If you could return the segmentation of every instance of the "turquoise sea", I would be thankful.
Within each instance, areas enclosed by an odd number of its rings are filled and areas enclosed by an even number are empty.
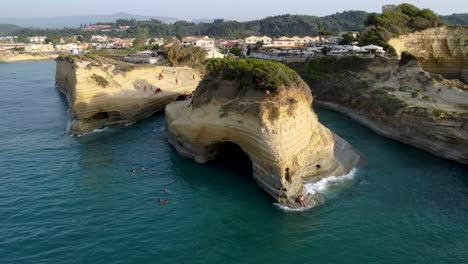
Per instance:
[[[353,175],[323,183],[319,189],[326,201],[322,206],[305,212],[287,212],[275,206],[272,199],[255,184],[251,177],[251,170],[248,158],[225,159],[207,164],[199,164],[181,157],[167,142],[163,112],[130,127],[108,129],[80,137],[67,135],[67,102],[54,86],[55,61],[0,64],[0,263],[261,263],[468,263],[468,167],[438,158],[426,153],[380,136],[344,116],[325,110],[317,110],[321,122],[354,145],[365,156],[366,164]],[[160,203],[159,198],[169,200],[167,205]],[[137,169],[137,174],[128,172],[133,168]]]

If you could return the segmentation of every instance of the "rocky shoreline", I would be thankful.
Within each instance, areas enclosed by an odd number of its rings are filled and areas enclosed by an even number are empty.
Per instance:
[[[462,163],[468,164],[468,91],[466,85],[459,82],[447,80],[438,75],[425,72],[416,60],[403,61],[381,58],[371,59],[348,58],[325,61],[315,61],[308,65],[293,65],[309,83],[316,98],[315,103],[319,106],[334,110],[348,116],[382,135],[429,152],[440,157]]]

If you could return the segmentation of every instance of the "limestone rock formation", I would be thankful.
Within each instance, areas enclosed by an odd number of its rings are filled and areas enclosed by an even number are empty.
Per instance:
[[[315,198],[307,194],[304,188],[305,183],[332,175],[341,175],[350,171],[358,162],[359,158],[350,145],[319,123],[317,116],[311,108],[312,96],[309,88],[295,72],[285,66],[273,62],[216,60],[208,64],[208,73],[196,89],[192,100],[171,103],[166,108],[166,116],[169,141],[181,154],[202,163],[212,160],[217,156],[224,143],[228,142],[236,144],[250,157],[253,165],[253,178],[263,189],[279,202],[291,207],[299,206],[295,201],[299,194],[305,195],[307,204],[314,206]],[[266,90],[270,90],[270,96],[265,95]]]
[[[405,51],[409,52],[416,56],[420,62],[424,70],[434,73],[440,74],[446,78],[456,78],[461,79],[468,83],[468,27],[456,26],[458,27],[445,27],[433,28],[405,35],[389,40],[389,44],[394,47],[398,55]]]
[[[322,106],[333,109],[347,115],[372,129],[378,133],[388,137],[427,151],[437,156],[462,163],[468,164],[468,85],[459,81],[447,80],[439,75],[426,72],[422,69],[417,60],[411,60],[404,63],[394,59],[379,58],[371,59],[365,59],[353,57],[339,59],[325,58],[311,61],[304,65],[292,65],[312,87],[312,91],[316,98],[315,102]]]
[[[94,56],[64,56],[57,58],[56,79],[58,89],[66,95],[69,103],[69,112],[70,118],[69,129],[72,134],[83,134],[96,129],[113,126],[121,126],[130,124],[147,117],[164,108],[169,103],[192,92],[199,83],[199,74],[193,69],[186,67],[179,67],[175,68],[165,67],[141,66],[134,65]],[[164,78],[160,81],[158,77],[160,72]],[[159,87],[162,92],[155,93]],[[196,80],[192,79],[195,74]]]

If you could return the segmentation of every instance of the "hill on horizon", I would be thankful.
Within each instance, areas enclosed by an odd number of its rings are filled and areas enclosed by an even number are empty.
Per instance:
[[[4,24],[0,23],[0,35],[3,35],[15,32],[21,29],[21,27],[17,26],[18,25],[8,24]]]
[[[65,27],[70,28],[78,28],[82,24],[91,24],[101,22],[113,22],[119,19],[135,19],[140,21],[143,20],[149,20],[154,19],[159,20],[165,23],[172,23],[178,20],[176,18],[152,16],[147,16],[137,15],[126,13],[114,13],[116,14],[88,15],[66,16],[28,18],[0,17],[0,24],[13,24],[22,27],[32,28],[47,29],[45,28],[54,29],[60,29]]]

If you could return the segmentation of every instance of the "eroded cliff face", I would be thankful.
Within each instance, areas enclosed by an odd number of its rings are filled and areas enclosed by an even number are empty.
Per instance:
[[[463,27],[444,27],[434,28],[401,36],[390,40],[389,44],[394,47],[398,55],[405,51],[410,52],[418,58],[424,70],[434,73],[440,74],[446,78],[458,78],[468,82],[468,27]]]
[[[282,87],[267,97],[263,91],[247,89],[237,80],[227,80],[219,75],[210,75],[203,80],[195,92],[192,100],[172,103],[166,107],[166,116],[169,141],[181,154],[202,163],[212,160],[217,156],[224,143],[229,142],[238,145],[251,159],[253,166],[253,178],[263,189],[279,202],[290,207],[295,207],[299,205],[295,200],[300,194],[304,195],[307,204],[313,206],[316,202],[315,197],[307,193],[304,187],[305,183],[318,180],[331,175],[341,175],[347,173],[358,164],[359,156],[350,145],[319,123],[317,116],[311,108],[312,98],[310,90],[302,80],[294,86]]]
[[[447,80],[438,75],[432,74],[424,71],[416,60],[410,61],[405,65],[400,65],[398,60],[379,58],[372,59],[345,58],[341,59],[321,59],[331,61],[311,62],[307,66],[301,65],[294,65],[307,82],[311,84],[312,90],[319,105],[333,109],[351,117],[380,134],[427,151],[437,156],[462,163],[468,164],[468,85],[460,82]],[[318,72],[313,65],[321,65]]]
[[[186,67],[179,67],[175,68],[165,67],[138,66],[102,59],[97,60],[85,57],[77,57],[67,56],[57,58],[56,76],[57,88],[66,95],[69,103],[69,112],[70,118],[69,129],[72,134],[83,134],[96,129],[113,126],[122,126],[130,124],[147,117],[164,108],[168,104],[183,96],[192,92],[199,82],[199,74],[193,69]],[[158,79],[160,72],[165,77],[161,80]],[[161,88],[161,92],[156,93],[157,88]],[[192,79],[195,74],[195,80]]]

